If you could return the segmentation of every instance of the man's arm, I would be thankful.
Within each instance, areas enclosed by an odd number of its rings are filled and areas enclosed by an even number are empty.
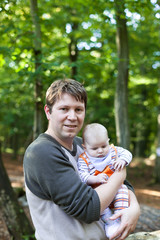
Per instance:
[[[100,201],[100,205],[101,213],[107,208],[112,201],[117,192],[119,188],[122,184],[124,181],[126,177],[126,168],[125,168],[120,171],[115,171],[112,175],[108,180],[108,182],[101,185],[95,189],[99,197]]]
[[[78,174],[75,170],[71,162],[67,158],[67,157],[58,145],[56,145],[51,141],[43,141],[39,145],[36,141],[26,152],[24,160],[25,181],[27,186],[33,194],[42,199],[52,201],[56,204],[67,214],[87,223],[90,223],[94,221],[98,221],[100,216],[100,205],[99,198],[95,190],[83,183],[82,182]]]

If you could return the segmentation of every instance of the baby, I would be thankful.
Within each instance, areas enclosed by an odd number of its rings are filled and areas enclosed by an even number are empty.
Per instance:
[[[122,169],[131,162],[132,158],[132,154],[127,150],[121,147],[117,147],[113,145],[109,145],[109,141],[107,129],[102,125],[97,123],[93,123],[88,125],[84,128],[83,135],[83,146],[85,151],[79,156],[78,163],[78,167],[80,176],[82,181],[91,186],[95,187],[101,184],[106,183],[108,179],[114,172],[116,170],[120,171]],[[113,209],[115,213],[123,209],[128,208],[128,188],[123,184],[119,189],[110,206],[107,208],[105,210],[101,216],[101,218],[105,224],[105,228],[106,236],[109,238],[117,231],[120,225],[120,219],[112,220],[109,219],[113,214],[111,209]]]

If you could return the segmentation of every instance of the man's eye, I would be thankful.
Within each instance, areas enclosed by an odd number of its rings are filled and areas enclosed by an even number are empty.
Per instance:
[[[75,110],[78,112],[81,112],[83,110],[79,108]]]
[[[66,108],[62,108],[59,110],[65,111],[68,109]]]

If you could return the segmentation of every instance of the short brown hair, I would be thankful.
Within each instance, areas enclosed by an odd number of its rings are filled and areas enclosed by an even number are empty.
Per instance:
[[[87,94],[85,89],[81,83],[75,80],[71,79],[61,79],[53,82],[48,89],[46,93],[46,104],[51,112],[53,106],[56,102],[56,101],[60,99],[63,93],[66,93],[72,95],[77,101],[84,102],[86,109],[87,101]]]

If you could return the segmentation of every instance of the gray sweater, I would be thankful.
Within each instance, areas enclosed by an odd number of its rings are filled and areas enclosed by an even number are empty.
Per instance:
[[[100,205],[99,198],[95,190],[81,182],[77,168],[77,161],[78,157],[83,151],[81,144],[81,139],[77,137],[74,139],[72,152],[61,146],[57,141],[47,134],[41,134],[27,149],[24,158],[24,170],[26,189],[26,193],[31,215],[35,229],[35,235],[38,240],[85,240],[102,240],[106,239],[103,227],[104,229],[103,223],[99,220],[100,214]]]

